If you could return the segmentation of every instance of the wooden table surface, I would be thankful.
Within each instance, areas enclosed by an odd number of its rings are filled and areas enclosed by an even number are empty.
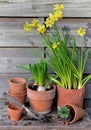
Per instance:
[[[55,109],[51,112],[53,113],[48,114],[45,119],[46,120],[40,120],[42,121],[31,119],[29,118],[31,117],[29,117],[25,115],[24,115],[20,121],[19,120],[15,126],[10,118],[8,118],[8,114],[9,115],[7,108],[7,100],[3,99],[0,99],[0,130],[91,130],[91,121],[87,113],[86,113],[85,117],[81,120],[76,122],[76,123],[66,126],[67,125],[62,125],[62,124],[61,120],[56,118],[57,112],[56,114]]]

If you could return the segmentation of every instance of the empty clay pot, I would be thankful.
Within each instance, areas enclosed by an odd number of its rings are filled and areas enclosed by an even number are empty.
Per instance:
[[[12,103],[8,103],[8,107],[9,115],[10,119],[14,122],[15,125],[16,123],[16,122],[20,120],[22,117],[23,112],[23,108],[18,107],[16,104]]]
[[[21,93],[26,89],[26,79],[19,77],[15,77],[10,79],[9,80],[9,88],[12,92],[16,94]]]

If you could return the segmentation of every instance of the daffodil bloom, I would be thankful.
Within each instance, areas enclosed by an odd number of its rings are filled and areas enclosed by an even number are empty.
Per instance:
[[[54,16],[56,20],[57,22],[57,20],[62,18],[63,16],[62,11],[55,11],[54,14]]]
[[[63,10],[64,9],[64,5],[62,4],[60,4],[60,10]]]
[[[24,25],[24,31],[28,31],[28,33],[31,29],[31,26],[27,21]]]
[[[50,23],[53,25],[56,20],[55,21],[55,17],[54,14],[50,13],[49,16]]]
[[[45,25],[39,25],[37,29],[38,32],[42,34],[45,33],[46,30]]]
[[[56,49],[57,48],[57,44],[55,42],[52,46],[53,49]]]
[[[86,33],[85,29],[84,29],[81,27],[76,31],[79,36],[84,36]]]
[[[55,4],[54,7],[55,12],[56,11],[60,11],[64,9],[64,5],[62,4],[58,5],[60,4]]]
[[[55,10],[54,15],[55,22],[56,21],[58,21],[59,17],[58,18],[58,14]]]
[[[45,22],[46,27],[48,27],[52,28],[53,23],[51,23],[53,22],[49,20],[51,19],[47,18]]]
[[[34,19],[31,24],[32,27],[34,27],[38,26],[39,22],[37,19]]]

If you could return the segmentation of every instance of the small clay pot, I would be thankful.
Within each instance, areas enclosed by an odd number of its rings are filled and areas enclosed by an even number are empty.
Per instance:
[[[20,93],[24,92],[26,89],[26,79],[19,77],[16,77],[9,79],[8,83],[9,81],[9,88],[12,92],[17,94]]]
[[[8,103],[8,108],[10,120],[11,119],[15,125],[16,123],[16,122],[20,120],[22,117],[23,112],[23,108],[18,107],[16,104],[12,103]]]
[[[70,121],[69,120],[68,124],[76,123],[75,122],[81,119],[85,116],[85,110],[80,107],[77,106],[73,104],[67,104],[64,106],[66,106],[70,109],[72,117]]]

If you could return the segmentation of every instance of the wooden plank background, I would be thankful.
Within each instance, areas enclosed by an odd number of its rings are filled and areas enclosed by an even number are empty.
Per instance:
[[[89,0],[48,0],[50,1],[42,0],[0,0],[0,98],[2,98],[3,92],[8,90],[8,79],[12,77],[16,77],[21,76],[27,79],[27,78],[31,77],[31,74],[27,71],[20,69],[16,68],[16,65],[33,63],[39,61],[39,59],[31,53],[30,52],[29,48],[31,48],[31,47],[37,51],[43,56],[45,55],[41,52],[40,53],[39,47],[45,48],[44,47],[42,43],[41,37],[39,37],[39,35],[33,31],[30,33],[25,33],[23,30],[23,25],[26,21],[31,22],[32,18],[37,18],[43,22],[44,20],[52,10],[53,9],[53,5],[57,3],[63,3],[65,7],[64,11],[63,12],[64,18],[58,22],[58,26],[60,30],[65,26],[69,26],[71,33],[75,35],[77,39],[77,47],[81,47],[82,45],[81,43],[82,39],[77,36],[76,31],[79,27],[83,27],[85,28],[87,33],[85,37],[85,40],[84,47],[87,47],[89,50],[89,56],[88,60],[84,74],[88,74],[91,73],[91,1]],[[86,92],[84,98],[84,100],[85,108],[89,110],[90,112],[91,104],[91,79],[86,85]]]
[[[43,0],[0,0],[0,16],[9,16],[13,17],[20,16],[25,17],[29,16],[28,17],[32,16],[34,17],[38,16],[36,17],[43,17],[48,16],[48,13],[52,11],[53,7],[53,4],[59,3],[63,3],[65,5],[64,16],[67,17],[91,17],[91,1],[89,0],[47,0],[49,1]]]

